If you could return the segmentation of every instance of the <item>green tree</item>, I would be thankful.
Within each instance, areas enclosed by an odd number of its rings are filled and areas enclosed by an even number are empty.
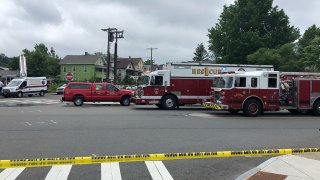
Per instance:
[[[23,50],[24,55],[26,58],[28,76],[39,76],[54,77],[58,75],[59,75],[60,71],[59,64],[60,59],[59,58],[55,53],[55,52],[52,47],[50,51],[49,51],[47,47],[43,44],[41,43],[40,45],[36,44],[34,48],[34,51],[30,51],[26,49]]]
[[[298,57],[294,49],[295,49],[295,45],[291,43],[287,43],[279,48],[274,49],[262,48],[247,57],[249,63],[252,64],[258,64],[262,65],[265,64],[269,64],[274,66],[275,70],[284,71],[303,71],[303,68],[298,60]]]
[[[12,57],[14,58],[10,58],[10,60],[8,66],[11,70],[19,70],[19,57]]]
[[[320,72],[320,36],[316,36],[311,42],[301,49],[300,60],[301,63],[305,69],[305,70],[310,71]]]
[[[273,0],[236,0],[235,3],[229,6],[225,6],[217,24],[209,30],[209,49],[216,57],[218,63],[239,63],[244,64],[248,63],[246,57],[261,48],[276,48],[281,46],[281,45],[295,41],[299,36],[299,30],[289,25],[289,19],[282,9],[280,11],[277,6],[272,7]]]
[[[209,55],[209,54],[205,48],[203,44],[203,43],[199,44],[198,44],[195,50],[194,55],[195,55],[193,59],[193,61],[198,62],[208,61],[210,56]]]
[[[10,61],[10,59],[4,54],[0,54],[0,67],[8,67],[8,65]]]
[[[143,63],[146,65],[155,65],[155,61],[153,60],[148,59],[149,60],[147,60]]]
[[[299,50],[301,50],[306,47],[310,45],[311,41],[313,41],[315,37],[320,36],[320,28],[316,27],[316,25],[313,25],[307,29],[303,35],[299,40],[298,45],[299,43]]]

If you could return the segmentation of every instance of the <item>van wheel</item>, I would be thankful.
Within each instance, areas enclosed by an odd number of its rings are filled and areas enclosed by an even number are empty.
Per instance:
[[[79,96],[76,96],[73,101],[75,106],[82,106],[83,104],[83,97]]]
[[[22,98],[23,97],[23,93],[22,92],[18,92],[17,95],[18,98]]]
[[[120,104],[123,106],[129,106],[130,104],[130,98],[126,96],[125,96],[121,99]]]
[[[313,110],[313,115],[318,116],[320,116],[320,100],[318,100],[314,103]]]
[[[175,97],[171,95],[169,95],[165,96],[162,100],[161,105],[163,109],[171,110],[175,109],[177,105],[177,101]]]
[[[45,92],[44,94],[44,91],[40,91],[39,96],[44,96]]]
[[[257,100],[251,99],[247,101],[244,106],[244,110],[243,110],[245,115],[249,117],[255,117],[261,114],[262,108],[260,104]]]

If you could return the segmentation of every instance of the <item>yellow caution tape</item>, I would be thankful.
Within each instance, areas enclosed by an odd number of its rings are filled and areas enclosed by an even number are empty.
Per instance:
[[[202,105],[207,108],[211,108],[217,110],[221,110],[221,106],[215,103],[209,102],[204,102]]]
[[[295,154],[315,152],[320,152],[320,148],[300,148],[298,149],[280,149],[258,150],[252,150],[230,151],[202,152],[173,153],[153,154],[124,155],[109,156],[85,157],[75,157],[53,158],[43,158],[27,159],[5,160],[0,160],[0,168],[7,168],[30,167],[41,167],[45,166],[66,165],[73,164],[71,165],[92,164],[104,163],[115,162],[126,162],[149,161],[156,161],[186,159],[212,158],[236,157],[247,156],[269,156],[276,155]]]

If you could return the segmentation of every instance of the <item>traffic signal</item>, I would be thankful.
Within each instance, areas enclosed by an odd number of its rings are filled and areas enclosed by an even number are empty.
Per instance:
[[[114,40],[114,33],[112,32],[108,32],[108,40],[109,42],[113,42]]]

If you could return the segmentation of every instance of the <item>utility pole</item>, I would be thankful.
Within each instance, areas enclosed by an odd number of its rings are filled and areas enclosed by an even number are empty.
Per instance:
[[[151,59],[150,59],[152,63],[153,59],[153,50],[155,50],[159,48],[155,48],[149,47],[151,48],[147,48],[147,50],[150,50],[151,54]]]
[[[106,77],[106,81],[109,81],[110,65],[110,42],[113,42],[114,41],[114,37],[113,35],[114,31],[118,30],[115,28],[108,28],[106,29],[101,29],[101,30],[106,32],[108,33],[108,37],[107,52],[107,63],[106,67],[107,65],[106,70],[107,68]]]
[[[117,83],[117,42],[118,38],[124,38],[123,36],[123,32],[125,31],[120,31],[116,30],[114,33],[115,33],[115,37],[116,39],[115,43],[114,56],[114,83]]]

